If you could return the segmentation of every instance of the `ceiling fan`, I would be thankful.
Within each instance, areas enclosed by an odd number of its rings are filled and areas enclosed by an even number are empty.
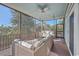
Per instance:
[[[38,4],[37,6],[43,14],[45,12],[48,10],[48,4]]]

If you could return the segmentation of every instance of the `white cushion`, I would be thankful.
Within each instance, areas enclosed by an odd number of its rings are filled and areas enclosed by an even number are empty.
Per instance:
[[[35,48],[38,47],[48,39],[44,38],[34,43],[33,45]]]
[[[15,39],[14,42],[15,42],[22,45],[23,46],[28,47],[26,48],[31,48],[32,44],[26,43],[28,42],[20,41],[20,39]]]
[[[42,31],[38,34],[40,34],[40,37],[45,37],[45,38],[49,36],[49,31]]]
[[[14,39],[14,42],[17,42],[21,39]]]
[[[32,44],[38,41],[38,39],[33,39],[35,40],[31,40],[27,41],[27,43]]]
[[[27,48],[31,48],[32,46],[33,45],[26,42],[22,41],[21,45],[27,47]]]

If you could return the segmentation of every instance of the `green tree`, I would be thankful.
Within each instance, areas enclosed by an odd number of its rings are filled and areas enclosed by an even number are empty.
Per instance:
[[[24,16],[26,15],[21,14],[21,21],[20,18],[20,13],[13,11],[12,10],[13,17],[11,21],[11,22],[13,26],[13,31],[11,32],[17,32],[15,33],[21,32],[21,34],[24,33],[28,33],[28,34],[32,32],[34,28],[35,23],[34,22],[33,18],[29,16]]]

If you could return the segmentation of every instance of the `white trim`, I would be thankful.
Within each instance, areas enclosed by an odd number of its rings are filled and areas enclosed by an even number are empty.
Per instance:
[[[66,11],[65,17],[69,17],[68,16],[70,13],[74,5],[74,3],[69,3],[69,4]]]
[[[67,45],[67,42],[65,40],[66,44],[66,45],[71,56],[72,56],[71,50],[70,49]]]
[[[66,18],[70,18],[71,14],[75,12],[75,6],[74,6],[75,4],[73,4],[72,3],[68,5],[68,7],[66,12],[65,19],[66,20]],[[71,56],[72,56],[71,50],[70,50],[69,45],[67,45],[67,42],[65,38],[65,40],[68,49]],[[70,41],[70,38],[69,38],[69,41]],[[69,34],[70,35],[70,33]],[[68,43],[68,44],[70,44]],[[69,19],[68,19],[69,20]],[[69,30],[70,31],[70,30]]]

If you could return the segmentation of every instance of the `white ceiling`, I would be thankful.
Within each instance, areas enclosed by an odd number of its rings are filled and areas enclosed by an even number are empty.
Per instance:
[[[50,3],[48,4],[48,8],[46,12],[44,13],[42,13],[40,12],[38,6],[37,8],[38,3],[6,3],[4,4],[10,7],[20,11],[24,13],[34,17],[38,19],[46,20],[50,19],[63,17],[65,15],[66,7],[67,9],[67,4],[65,3]],[[44,3],[39,3],[42,5]]]

